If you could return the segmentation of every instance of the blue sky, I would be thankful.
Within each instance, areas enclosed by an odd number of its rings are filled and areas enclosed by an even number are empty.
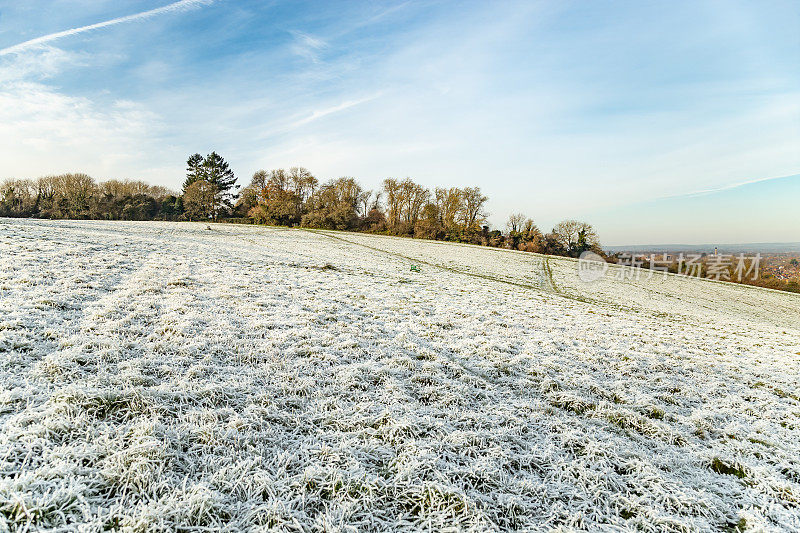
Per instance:
[[[626,205],[619,209],[600,209],[586,214],[586,218],[610,235],[624,235],[624,244],[713,244],[778,242],[783,243],[800,243],[800,174],[736,185],[720,189],[649,200]]]
[[[733,217],[727,227],[678,224],[669,212],[687,198],[711,220],[729,209],[709,191],[800,173],[800,3],[787,1],[471,2],[423,1],[389,2],[36,0],[0,2],[0,177],[31,177],[65,171],[84,171],[98,178],[138,178],[178,188],[188,154],[216,150],[228,159],[243,184],[256,169],[304,165],[322,179],[348,175],[375,189],[384,178],[409,176],[426,185],[478,185],[488,194],[492,224],[501,228],[509,212],[522,211],[546,230],[561,218],[583,218],[595,223],[605,244],[800,240],[798,188],[767,180],[740,190],[787,188],[774,202],[770,194],[753,194],[748,217]],[[648,209],[648,216],[629,220],[627,212]]]

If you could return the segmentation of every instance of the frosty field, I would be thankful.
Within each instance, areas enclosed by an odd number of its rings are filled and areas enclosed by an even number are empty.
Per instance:
[[[619,281],[608,277],[592,284],[579,281],[575,261],[464,245],[345,233],[216,224],[91,222],[0,219],[0,530],[239,530],[330,531],[413,530],[800,531],[800,295],[671,276]]]

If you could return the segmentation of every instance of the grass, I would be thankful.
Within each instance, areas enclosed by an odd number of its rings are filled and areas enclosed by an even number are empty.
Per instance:
[[[710,469],[718,474],[734,476],[743,480],[747,475],[743,467],[735,463],[726,462],[715,456],[710,463]]]
[[[671,278],[657,284],[576,283],[574,261],[405,239],[220,225],[108,223],[0,220],[0,277],[11,268],[34,284],[2,279],[9,288],[0,295],[0,472],[15,473],[0,477],[0,529],[54,531],[67,529],[192,531],[231,530],[420,531],[652,530],[675,531],[722,530],[746,515],[748,529],[790,530],[797,520],[800,450],[794,394],[800,361],[785,357],[796,344],[793,303],[768,291],[748,290],[748,300],[726,285]],[[41,243],[35,252],[19,248],[21,238]],[[409,274],[409,264],[424,265],[424,275]],[[39,305],[43,301],[69,302],[69,306]]]

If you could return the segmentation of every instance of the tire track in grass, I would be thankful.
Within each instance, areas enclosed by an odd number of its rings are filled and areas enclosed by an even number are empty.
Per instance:
[[[548,257],[543,258],[541,275],[547,282],[548,288],[509,280],[494,276],[472,272],[427,261],[422,259],[404,255],[398,252],[394,252],[366,244],[345,239],[321,230],[303,228],[301,230],[344,242],[353,245],[362,247],[410,261],[424,264],[428,266],[459,274],[501,283],[542,293],[551,294],[582,303],[600,306],[609,306],[622,311],[639,312],[644,310],[618,304],[594,299],[583,296],[570,294],[559,289],[554,280]]]
[[[342,238],[325,231],[315,231],[332,238],[337,238],[351,244],[362,246],[433,266],[514,286],[538,290],[555,294],[577,301],[602,307],[611,308],[627,313],[645,314],[673,322],[690,322],[697,325],[704,323],[708,312],[714,313],[718,310],[712,303],[714,299],[710,297],[702,298],[703,290],[695,297],[701,300],[694,302],[694,311],[674,309],[667,302],[684,303],[684,298],[680,295],[642,284],[631,285],[631,290],[640,292],[642,297],[654,302],[661,302],[657,305],[619,302],[604,292],[590,294],[574,283],[575,279],[564,278],[565,273],[562,267],[567,268],[570,263],[577,264],[578,259],[566,258],[559,258],[538,254],[531,254],[510,250],[486,247],[480,247],[483,253],[500,253],[523,254],[527,257],[539,257],[542,282],[546,282],[545,286],[538,286],[527,283],[505,279],[502,275],[494,276],[474,272],[404,255],[400,252],[392,252],[379,247],[346,238]],[[765,291],[758,287],[700,278],[699,280],[689,279],[684,281],[701,281],[707,283],[698,285],[694,289],[704,289],[716,285],[729,291],[751,291],[765,297]],[[759,318],[768,328],[777,325],[784,328],[793,328],[797,327],[785,318],[779,319],[774,315]],[[736,315],[746,322],[750,322],[753,310],[740,309]],[[686,276],[669,273],[667,279],[678,282]],[[718,297],[731,298],[730,293],[716,293]],[[367,238],[380,239],[382,236],[368,235],[358,235]],[[427,241],[428,244],[452,244],[439,241]],[[783,305],[782,309],[795,311],[795,307]],[[553,260],[560,269],[554,271]],[[690,289],[688,293],[693,294],[698,291]],[[564,285],[556,282],[557,277]],[[471,245],[461,245],[466,249]],[[619,266],[611,264],[612,269]],[[532,261],[525,261],[528,265]]]
[[[412,334],[414,344],[424,352],[440,355],[452,363],[457,365],[470,375],[483,381],[490,388],[486,390],[497,398],[521,397],[533,400],[541,400],[546,404],[568,415],[575,415],[569,409],[556,405],[540,392],[536,393],[522,392],[528,389],[539,391],[539,387],[520,386],[520,383],[512,384],[503,379],[497,379],[482,370],[474,368],[462,358],[457,356],[450,347],[437,347],[415,334]],[[387,251],[376,247],[354,242],[325,233],[313,230],[304,230],[311,232],[380,252],[407,260],[418,261],[429,266],[460,274],[464,274],[475,277],[547,292],[537,287],[508,281],[487,276],[460,271],[451,267],[447,267],[409,257],[399,253]],[[557,290],[555,284],[552,280],[552,272],[549,262],[549,258],[545,258],[543,269],[551,281],[553,289]],[[542,385],[541,380],[532,380],[528,377],[517,375],[517,379],[521,379],[527,385]],[[640,437],[645,437],[647,441],[659,440],[640,434]],[[555,292],[569,299],[575,298]]]
[[[545,280],[545,286],[529,284],[509,280],[501,277],[473,272],[424,260],[374,246],[340,237],[325,230],[318,230],[306,228],[300,230],[331,238],[352,245],[358,246],[421,264],[459,274],[487,280],[512,286],[536,291],[540,293],[556,295],[566,299],[622,313],[628,316],[644,315],[662,321],[667,321],[676,324],[688,322],[698,326],[704,322],[696,316],[674,311],[667,311],[603,300],[579,294],[575,294],[559,286],[556,282],[551,263],[551,256],[541,255],[541,268],[540,279]],[[664,295],[647,287],[637,287],[645,292],[654,292],[663,297]],[[487,248],[489,252],[509,252],[503,249]],[[714,307],[703,306],[714,312]]]
[[[545,283],[536,285],[513,281],[496,276],[481,274],[444,265],[409,256],[360,242],[354,241],[331,234],[329,230],[319,230],[308,228],[285,228],[277,229],[269,228],[269,232],[288,231],[301,231],[330,238],[351,245],[358,246],[413,262],[422,264],[454,273],[464,275],[548,294],[553,294],[570,300],[600,307],[608,307],[626,313],[645,313],[659,319],[678,320],[685,320],[691,317],[683,315],[672,316],[668,313],[642,307],[636,307],[597,299],[577,294],[572,294],[560,288],[556,282],[550,262],[550,257],[543,255],[541,257],[539,278]],[[226,235],[232,235],[257,246],[271,245],[232,233]],[[293,251],[293,253],[313,261],[317,258]],[[491,251],[505,252],[507,250],[487,248]],[[537,256],[540,254],[531,254]]]
[[[323,236],[357,246],[360,246],[368,249],[397,257],[410,261],[424,264],[425,265],[459,274],[475,277],[508,284],[524,288],[545,292],[539,287],[532,285],[505,280],[484,274],[479,274],[450,267],[434,263],[421,259],[390,251],[359,242],[350,241],[323,231],[303,228],[303,231]]]
[[[450,349],[444,350],[436,349],[427,342],[422,340],[419,336],[414,335],[414,344],[425,350],[443,355],[449,361],[456,364],[469,374],[482,380],[491,386],[507,388],[507,386],[490,377],[487,373],[470,367],[462,359],[455,356]],[[364,244],[354,242],[316,230],[305,228],[301,231],[305,231],[316,235],[320,235],[349,244],[359,246],[403,259],[422,263],[426,265],[459,274],[464,274],[479,278],[490,279],[494,281],[503,281],[501,280],[495,280],[490,277],[460,271],[453,268],[434,264],[426,261],[413,258],[394,252],[384,250]],[[513,285],[517,285],[538,290],[542,290],[533,286],[529,286],[510,282]]]
[[[681,428],[672,424],[664,424],[646,417],[634,406],[612,406],[604,404],[603,399],[581,388],[564,390],[552,376],[543,375],[533,379],[529,375],[514,373],[512,381],[502,376],[494,377],[490,373],[474,367],[469,361],[455,353],[451,347],[437,346],[416,334],[410,334],[409,339],[422,354],[431,354],[459,367],[467,374],[486,384],[485,394],[497,402],[512,402],[527,401],[543,411],[551,409],[570,419],[591,420],[602,424],[597,428],[609,438],[622,437],[656,455],[667,449],[689,446],[694,452],[698,446],[702,450],[705,446],[695,441],[687,442]],[[368,245],[351,241],[321,231],[304,230],[402,259],[419,262],[442,270],[549,293],[537,287],[458,270]],[[557,291],[548,257],[541,267]],[[576,408],[575,399],[584,397],[588,392],[589,396],[587,408]],[[556,292],[551,292],[572,300],[578,299]],[[661,318],[654,312],[650,312],[655,316]]]
[[[485,394],[496,402],[510,402],[515,403],[520,400],[534,400],[534,405],[539,403],[539,409],[553,409],[569,419],[593,419],[602,423],[599,429],[610,438],[623,436],[630,441],[657,455],[661,451],[689,444],[694,449],[699,444],[695,442],[679,444],[674,439],[683,433],[671,425],[665,426],[645,419],[635,410],[623,409],[621,414],[618,408],[610,410],[605,408],[595,413],[596,406],[583,412],[577,412],[570,398],[552,397],[538,385],[544,385],[540,380],[523,379],[523,382],[511,383],[505,378],[496,379],[488,373],[476,368],[453,353],[452,349],[434,345],[414,333],[409,340],[420,350],[449,361],[459,367],[466,373],[486,384]],[[445,266],[342,238],[321,231],[303,230],[335,240],[406,260],[418,262],[442,270],[473,277],[546,292],[539,287],[496,278],[491,276],[462,271],[457,268]],[[547,263],[542,265],[543,272],[549,273],[548,279],[552,280],[552,268],[547,257]],[[412,360],[413,372],[419,372],[420,365]],[[647,424],[641,428],[634,427],[641,419]],[[613,429],[615,425],[620,427],[622,431]],[[565,296],[569,299],[576,300],[577,298]],[[557,289],[553,281],[552,288]],[[700,450],[704,449],[701,443]]]
[[[580,301],[584,303],[594,303],[600,305],[600,302],[588,302],[562,293],[553,279],[553,273],[549,258],[543,256],[542,270],[547,273],[554,289],[560,292],[551,292],[536,286],[512,281],[462,270],[450,266],[446,266],[408,256],[398,252],[389,251],[375,246],[352,241],[348,239],[333,235],[328,232],[303,228],[299,231],[304,231],[339,241],[346,245],[354,245],[408,261],[416,261],[429,266],[443,270],[480,279],[486,279],[508,285],[536,290],[538,292],[563,295],[568,299]],[[664,313],[652,309],[628,307],[619,304],[607,303],[608,306],[622,312],[639,314],[643,313],[662,322],[667,321],[674,323],[684,322],[689,318],[679,314]],[[467,369],[471,372],[475,369]]]

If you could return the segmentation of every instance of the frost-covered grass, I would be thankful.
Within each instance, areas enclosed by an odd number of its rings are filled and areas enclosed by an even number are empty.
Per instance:
[[[799,530],[800,522],[800,295],[674,277],[582,284],[573,261],[469,246],[342,233],[204,224],[0,221],[0,529],[242,530],[508,530]]]

